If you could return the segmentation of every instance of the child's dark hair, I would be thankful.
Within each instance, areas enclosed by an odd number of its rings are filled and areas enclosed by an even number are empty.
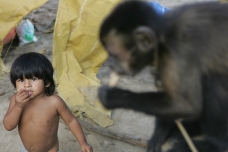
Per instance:
[[[53,77],[53,74],[54,70],[52,65],[50,61],[43,55],[39,53],[31,52],[30,53],[26,53],[19,56],[14,62],[11,68],[10,72],[10,76],[11,82],[14,86],[16,89],[16,81],[17,79],[21,79],[23,80],[25,78],[29,79],[30,78],[36,77],[43,80],[45,86],[49,84],[51,84],[49,86],[45,88],[45,94],[49,96],[52,95],[55,89],[55,85]]]

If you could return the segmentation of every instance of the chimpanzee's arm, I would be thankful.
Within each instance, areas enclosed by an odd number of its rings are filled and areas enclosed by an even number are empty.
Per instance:
[[[142,112],[159,117],[165,119],[173,119],[190,117],[194,117],[198,115],[201,111],[202,106],[200,85],[196,84],[199,82],[193,82],[190,80],[185,80],[192,76],[186,76],[186,78],[183,78],[183,86],[180,82],[180,85],[177,91],[172,93],[171,95],[166,92],[151,92],[137,93],[115,87],[110,87],[106,85],[99,88],[98,96],[103,105],[108,109],[121,108],[131,109]]]

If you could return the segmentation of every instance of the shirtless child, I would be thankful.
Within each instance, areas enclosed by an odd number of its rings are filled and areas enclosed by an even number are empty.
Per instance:
[[[57,133],[58,129],[59,119],[60,115],[64,121],[78,141],[81,147],[82,152],[93,152],[92,148],[87,142],[81,127],[78,121],[70,111],[64,102],[59,96],[53,95],[55,88],[53,77],[53,68],[51,63],[44,55],[37,53],[31,52],[33,53],[27,53],[20,56],[16,59],[11,68],[10,75],[11,81],[17,91],[11,98],[8,110],[4,118],[3,122],[6,130],[10,131],[14,129],[18,126],[18,129],[20,137],[24,146],[23,152],[59,152],[59,145]]]

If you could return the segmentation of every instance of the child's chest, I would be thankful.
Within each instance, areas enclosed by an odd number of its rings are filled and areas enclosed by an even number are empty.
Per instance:
[[[51,127],[53,125],[57,125],[59,121],[59,116],[57,110],[51,104],[47,103],[39,102],[41,103],[31,104],[26,104],[26,106],[24,108],[23,112],[21,116],[20,124],[33,125],[41,127],[46,127],[50,126]]]

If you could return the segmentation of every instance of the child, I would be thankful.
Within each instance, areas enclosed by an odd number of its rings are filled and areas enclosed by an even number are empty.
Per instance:
[[[11,68],[10,75],[11,83],[13,84],[17,91],[11,98],[8,110],[4,118],[3,122],[6,130],[10,131],[14,129],[18,126],[19,135],[24,145],[22,148],[22,152],[59,152],[59,146],[57,134],[60,115],[78,141],[81,147],[82,152],[93,152],[92,148],[87,142],[84,135],[81,127],[79,123],[69,110],[63,100],[59,97],[53,94],[55,87],[53,76],[53,68],[51,62],[44,56],[42,54],[31,52],[32,53],[27,53],[20,56],[16,59]]]

